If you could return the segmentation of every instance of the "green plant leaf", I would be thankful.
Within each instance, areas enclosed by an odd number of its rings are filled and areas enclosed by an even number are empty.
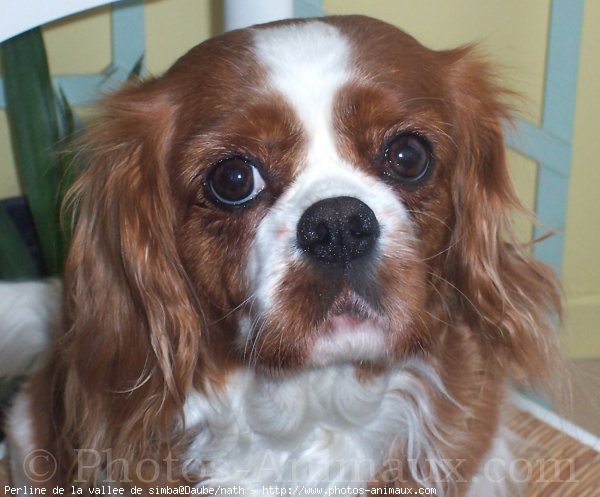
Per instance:
[[[5,88],[6,108],[14,154],[22,186],[27,197],[42,249],[44,262],[48,273],[52,275],[60,273],[63,257],[63,247],[59,226],[61,166],[57,156],[57,147],[60,137],[55,96],[49,73],[44,43],[40,29],[36,28],[2,43],[2,68]]]
[[[77,160],[77,154],[75,144],[76,137],[84,128],[83,122],[79,119],[61,87],[57,96],[59,121],[62,135],[61,148],[59,158],[61,166],[62,179],[59,194],[61,199],[64,199],[65,195],[71,187],[81,171],[77,168],[81,164],[81,159]],[[61,211],[61,218],[63,242],[63,247],[68,247],[70,243],[71,233],[71,213],[69,209],[65,209]]]
[[[75,114],[62,88],[59,88],[56,100],[58,107],[57,111],[59,120],[60,130],[61,137],[70,137],[74,136],[77,126]]]
[[[37,277],[37,269],[28,248],[8,214],[4,206],[0,204],[0,244],[0,276],[4,279],[31,279]]]
[[[127,77],[128,82],[129,81],[139,79],[141,75],[142,71],[144,67],[144,62],[145,54],[142,54],[138,60],[136,62],[133,67],[130,71]]]

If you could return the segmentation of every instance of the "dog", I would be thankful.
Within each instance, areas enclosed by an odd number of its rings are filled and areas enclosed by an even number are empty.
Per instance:
[[[200,44],[179,59],[162,77],[131,83],[101,103],[101,114],[85,136],[81,153],[91,161],[68,197],[75,213],[73,236],[64,274],[63,313],[48,361],[31,377],[15,400],[6,423],[14,484],[42,487],[90,488],[105,484],[145,495],[163,489],[241,489],[261,494],[310,488],[358,494],[395,488],[455,497],[509,493],[507,479],[484,474],[486,460],[511,462],[501,415],[511,383],[544,384],[559,359],[554,323],[560,312],[560,288],[551,270],[528,254],[511,230],[511,212],[521,208],[510,181],[503,144],[503,127],[510,119],[509,92],[496,83],[494,69],[472,46],[434,52],[391,25],[359,15],[278,22],[230,32]]]

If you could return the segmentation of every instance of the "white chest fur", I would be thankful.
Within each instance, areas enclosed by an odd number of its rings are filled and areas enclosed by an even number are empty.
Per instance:
[[[186,428],[195,432],[195,437],[187,452],[187,466],[190,471],[200,471],[206,478],[203,484],[209,486],[240,485],[249,491],[262,491],[263,487],[276,484],[286,486],[302,485],[325,488],[347,486],[361,489],[377,471],[392,448],[400,444],[407,458],[415,463],[411,467],[412,478],[422,480],[425,460],[436,471],[443,471],[441,458],[436,451],[439,440],[427,392],[444,395],[444,388],[435,372],[423,362],[412,361],[403,367],[361,383],[350,365],[308,371],[283,379],[274,379],[246,371],[235,374],[223,391],[206,396],[195,392],[190,395],[185,406]]]

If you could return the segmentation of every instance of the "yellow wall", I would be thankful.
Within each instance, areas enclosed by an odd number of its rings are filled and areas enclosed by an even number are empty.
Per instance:
[[[571,353],[577,356],[600,356],[600,140],[598,134],[600,130],[600,2],[596,0],[586,0],[580,67],[577,90],[576,115],[574,133],[574,148],[567,217],[564,268],[564,284],[568,298],[567,321],[569,333],[566,342]]]
[[[520,104],[522,116],[539,123],[542,108],[547,32],[551,0],[426,0],[414,1],[384,0],[324,0],[325,11],[332,14],[359,13],[381,18],[404,29],[432,48],[446,48],[477,41],[499,66],[503,83],[526,96]],[[600,291],[600,194],[600,141],[596,136],[600,121],[600,65],[598,61],[600,46],[600,1],[587,0],[586,5],[579,79],[572,174],[570,187],[564,270],[564,283],[567,295],[567,327],[570,332],[564,344],[573,356],[600,356]],[[159,74],[190,47],[220,30],[220,0],[146,0],[147,63],[151,73]],[[99,72],[110,60],[110,29],[108,7],[47,26],[45,32],[52,71],[56,74]],[[14,174],[4,113],[0,110],[0,198],[18,194],[18,184]],[[511,151],[509,157],[519,193],[527,206],[533,207],[537,164]],[[531,225],[519,219],[518,230],[523,239],[530,238]]]
[[[404,1],[392,0],[324,0],[324,7],[328,13],[343,14],[355,13],[373,16],[394,24],[411,34],[428,47],[436,49],[450,48],[476,41],[500,66],[500,72],[506,84],[517,89],[527,97],[526,105],[522,106],[523,115],[534,121],[539,121],[542,104],[545,63],[546,33],[549,16],[550,0],[447,0],[436,0]]]
[[[6,120],[4,111],[0,109],[0,198],[4,198],[16,195],[18,194],[19,190],[17,179],[14,171],[12,155],[10,145],[10,141],[8,133],[8,126]]]

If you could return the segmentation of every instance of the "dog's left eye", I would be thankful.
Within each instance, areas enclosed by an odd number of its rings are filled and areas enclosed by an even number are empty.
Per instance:
[[[418,183],[427,177],[432,165],[432,158],[431,149],[428,142],[419,134],[410,132],[406,132],[399,135],[389,142],[385,152],[385,159],[393,175],[397,177],[402,181],[408,183]]]
[[[214,166],[208,178],[208,185],[212,194],[217,201],[230,206],[237,206],[245,204],[256,197],[265,187],[265,182],[257,168],[252,162],[245,158],[241,157],[233,157],[221,161]]]

